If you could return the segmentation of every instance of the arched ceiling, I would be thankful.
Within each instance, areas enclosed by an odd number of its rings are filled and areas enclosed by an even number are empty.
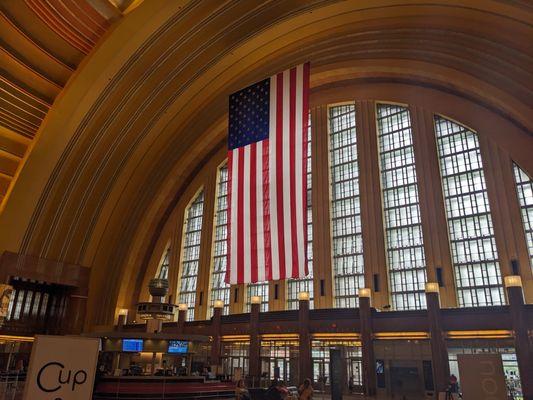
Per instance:
[[[532,8],[528,2],[488,0],[364,0],[342,1],[327,0],[255,1],[153,1],[145,2],[123,18],[103,37],[50,110],[33,150],[19,176],[0,219],[1,225],[11,227],[0,231],[0,248],[92,267],[90,323],[110,323],[117,304],[127,297],[133,282],[137,281],[150,247],[179,195],[204,160],[223,146],[228,94],[240,88],[294,64],[309,60],[312,64],[311,84],[314,92],[343,81],[409,82],[465,97],[493,112],[510,128],[491,137],[528,171],[533,173],[531,124],[532,84]]]
[[[113,22],[121,18],[122,14],[133,7],[133,0],[115,0],[111,3],[107,0],[1,0],[0,5],[0,32],[1,38],[0,58],[2,66],[0,70],[0,211],[8,189],[29,151],[40,127],[50,108],[80,64],[91,51]]]

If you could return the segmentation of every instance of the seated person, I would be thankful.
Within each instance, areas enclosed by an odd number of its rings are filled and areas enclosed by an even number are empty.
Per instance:
[[[237,382],[235,392],[236,400],[250,400],[250,395],[248,389],[245,387],[243,378],[241,379]]]

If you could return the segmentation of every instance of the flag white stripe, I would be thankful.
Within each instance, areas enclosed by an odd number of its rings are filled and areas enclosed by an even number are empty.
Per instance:
[[[249,282],[251,278],[251,233],[250,220],[251,216],[250,203],[250,180],[245,176],[243,183],[243,208],[244,206],[243,215],[243,233],[244,237],[242,238],[244,243],[243,249],[244,257],[244,278],[245,282]],[[251,145],[244,146],[244,167],[245,175],[248,175],[248,171],[250,171],[250,159]]]
[[[276,126],[277,86],[277,75],[270,78],[270,99],[269,144],[269,186],[270,200],[269,204],[270,212],[270,227],[271,229],[270,236],[272,255],[272,280],[278,280],[280,276],[279,267],[278,231],[277,210],[277,205],[276,201],[277,197],[276,182],[276,151]]]
[[[297,68],[296,80],[295,135],[295,164],[296,188],[295,192],[296,200],[296,222],[297,230],[296,235],[297,239],[298,261],[298,272],[299,276],[305,276],[305,264],[306,260],[304,260],[305,254],[304,248],[305,242],[304,236],[305,232],[304,225],[307,222],[303,220],[304,212],[306,205],[303,204],[303,179],[307,178],[303,172],[303,139],[302,135],[307,133],[302,132],[303,123],[302,119],[303,111],[303,65],[299,65]]]
[[[265,260],[266,252],[264,240],[264,235],[263,228],[264,230],[263,221],[264,213],[263,208],[264,206],[263,201],[263,141],[258,141],[256,147],[256,188],[257,210],[256,215],[257,225],[257,251],[258,281],[261,282],[266,280],[265,267]]]
[[[238,187],[238,150],[233,150],[232,167],[232,173],[231,218],[231,253],[230,278],[232,283],[236,283],[238,281],[237,258],[238,255],[237,246],[239,240],[238,233],[238,192],[239,194]]]
[[[292,256],[292,240],[291,211],[291,197],[293,194],[291,188],[291,181],[290,177],[293,167],[290,158],[290,97],[290,70],[283,71],[283,144],[282,148],[283,170],[283,206],[285,258],[286,277],[292,276],[292,267],[293,263]]]

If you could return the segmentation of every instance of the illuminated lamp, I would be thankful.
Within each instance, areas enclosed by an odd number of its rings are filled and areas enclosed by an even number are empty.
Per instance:
[[[221,300],[215,300],[214,303],[213,307],[219,309],[224,308],[224,302]]]
[[[178,310],[181,311],[187,311],[188,309],[188,305],[184,303],[180,303],[178,306]]]
[[[261,297],[259,296],[251,296],[250,300],[251,304],[261,304]]]
[[[369,288],[360,288],[358,292],[358,296],[361,298],[370,298],[371,296],[371,289]]]
[[[310,300],[310,296],[309,292],[301,291],[303,292],[299,292],[297,296],[298,300],[302,301],[303,300],[308,301]]]
[[[439,284],[436,282],[427,282],[425,285],[425,292],[428,293],[439,293]]]
[[[505,287],[509,288],[510,287],[522,287],[522,281],[520,276],[518,275],[512,275],[504,277],[504,281]]]

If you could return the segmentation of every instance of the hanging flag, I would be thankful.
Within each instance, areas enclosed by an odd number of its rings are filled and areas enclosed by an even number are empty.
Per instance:
[[[309,62],[290,69],[252,85],[231,95],[229,101],[228,173],[228,256],[225,282],[233,284],[258,282],[291,278],[300,278],[308,275],[306,251],[307,247],[307,147],[309,81]]]

